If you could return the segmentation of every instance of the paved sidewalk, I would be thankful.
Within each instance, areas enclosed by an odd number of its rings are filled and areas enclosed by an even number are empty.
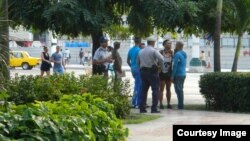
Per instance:
[[[234,114],[230,113],[210,112],[199,111],[185,110],[163,110],[160,115],[162,115],[162,117],[156,120],[151,121],[140,124],[130,124],[125,126],[129,128],[129,134],[128,141],[172,141],[172,137],[173,131],[172,133],[173,125],[176,124],[250,124],[250,115],[248,114]]]
[[[128,141],[172,141],[172,130],[174,124],[250,124],[250,114],[236,114],[232,113],[212,112],[188,110],[167,109],[163,109],[160,114],[162,117],[156,120],[151,121],[140,124],[130,124],[125,126],[129,128],[129,134]],[[201,73],[188,73],[184,85],[184,105],[191,104],[205,104],[204,98],[202,96],[199,91],[199,81]],[[172,86],[171,90],[172,94],[171,103],[177,105],[177,97]],[[152,102],[152,95],[150,90],[148,96],[148,100],[147,102],[150,106]],[[131,84],[133,81],[132,76],[128,73],[127,77],[131,79]],[[133,109],[132,112],[139,113],[139,109]],[[148,113],[146,114],[150,114],[150,108],[147,109]],[[165,104],[166,106],[166,99],[164,96]]]

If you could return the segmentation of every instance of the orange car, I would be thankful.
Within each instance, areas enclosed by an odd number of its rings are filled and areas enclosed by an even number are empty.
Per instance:
[[[31,69],[35,66],[39,65],[41,61],[41,59],[39,58],[33,57],[29,57],[31,56],[27,53],[29,52],[23,51],[11,51],[10,54],[10,67],[21,67],[25,70]]]

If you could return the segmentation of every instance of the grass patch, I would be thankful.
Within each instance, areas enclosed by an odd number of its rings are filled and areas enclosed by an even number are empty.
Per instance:
[[[131,113],[127,118],[123,119],[123,123],[126,124],[139,124],[145,122],[146,122],[157,119],[163,116],[159,115],[151,115],[141,114],[135,113]]]

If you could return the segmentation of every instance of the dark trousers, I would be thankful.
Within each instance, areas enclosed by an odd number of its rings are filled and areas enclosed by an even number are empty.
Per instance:
[[[157,72],[155,73],[143,71],[141,71],[142,87],[141,97],[140,110],[145,110],[146,108],[147,95],[149,87],[151,86],[152,90],[152,105],[151,109],[152,111],[156,111],[157,109],[159,93],[159,82],[160,84],[159,76]]]

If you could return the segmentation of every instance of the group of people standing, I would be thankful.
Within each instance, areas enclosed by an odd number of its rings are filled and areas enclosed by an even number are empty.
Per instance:
[[[114,48],[109,46],[108,45],[108,39],[104,36],[100,38],[99,43],[100,41],[100,46],[95,52],[93,59],[93,66],[96,73],[96,74],[103,75],[106,77],[108,77],[108,70],[110,66],[110,64],[113,64],[113,68],[115,75],[115,79],[120,79],[119,77],[122,72],[122,60],[120,55],[118,51],[120,47],[120,42],[114,42]]]
[[[163,94],[165,88],[166,90],[167,108],[171,109],[171,86],[173,82],[175,90],[177,95],[178,103],[178,109],[184,109],[184,99],[183,86],[186,76],[186,62],[187,56],[183,49],[184,44],[180,41],[177,41],[173,52],[172,47],[172,42],[169,40],[165,40],[163,43],[164,49],[159,51],[154,48],[156,39],[151,37],[147,38],[147,46],[141,43],[141,37],[135,37],[134,40],[135,45],[129,50],[127,58],[127,62],[131,69],[131,72],[135,81],[134,92],[132,102],[133,107],[137,107],[140,109],[140,113],[146,113],[147,101],[147,95],[150,86],[152,90],[152,100],[151,113],[159,113],[158,106],[158,102],[160,109],[164,109],[163,100]],[[120,79],[118,76],[123,73],[122,68],[122,60],[120,55],[118,51],[120,47],[120,42],[114,42],[114,47],[112,50],[108,49],[108,39],[105,37],[100,37],[100,46],[94,54],[93,61],[93,65],[94,69],[97,74],[102,74],[107,77],[108,75],[108,67],[112,62],[115,75],[115,79]],[[56,48],[56,52],[50,57],[48,52],[48,48],[44,46],[44,51],[41,55],[42,60],[41,69],[41,76],[43,76],[45,72],[50,76],[50,68],[52,67],[52,63],[54,63],[53,67],[53,71],[60,74],[64,73],[65,69],[65,63],[63,55],[60,51],[60,47],[58,45]],[[80,65],[82,63],[82,59],[84,56],[83,50],[81,48],[79,55],[81,59]]]
[[[184,43],[177,40],[175,48],[173,53],[172,48],[172,43],[170,40],[166,40],[163,42],[164,50],[159,51],[154,48],[156,39],[152,38],[147,38],[147,46],[143,48],[140,47],[141,43],[141,38],[135,36],[134,40],[135,44],[128,52],[127,62],[131,69],[132,74],[135,80],[134,94],[132,99],[132,103],[133,107],[139,107],[141,113],[146,113],[147,101],[147,95],[149,87],[153,88],[152,89],[152,100],[151,113],[159,113],[158,106],[158,102],[160,102],[160,109],[164,109],[163,102],[163,92],[166,86],[167,108],[171,109],[172,107],[170,103],[171,99],[171,92],[170,88],[172,83],[174,83],[175,92],[176,92],[178,100],[178,109],[183,109],[184,105],[183,100],[184,100],[183,91],[183,86],[186,75],[186,60],[187,56],[183,49]]]

